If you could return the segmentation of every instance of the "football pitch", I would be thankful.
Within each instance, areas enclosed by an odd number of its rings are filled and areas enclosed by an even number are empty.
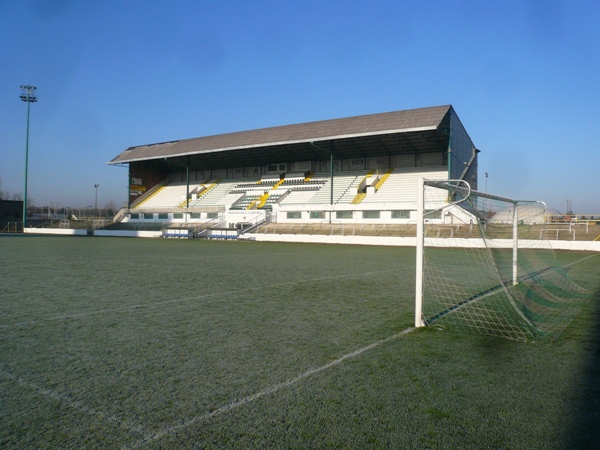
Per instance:
[[[82,237],[1,236],[0,245],[0,448],[30,449],[211,448],[255,449],[306,448],[480,448],[541,449],[592,448],[600,441],[600,255],[570,251],[556,254],[574,281],[595,294],[557,341],[519,342],[436,327],[414,330],[415,249],[409,248],[360,246]]]

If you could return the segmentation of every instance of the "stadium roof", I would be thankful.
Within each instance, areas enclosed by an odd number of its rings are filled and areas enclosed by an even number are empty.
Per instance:
[[[451,105],[439,106],[288,125],[181,140],[131,147],[124,151],[108,163],[112,165],[134,163],[169,170],[185,167],[201,169],[247,167],[275,163],[328,159],[331,152],[336,159],[359,158],[408,153],[423,153],[447,151],[448,147]]]

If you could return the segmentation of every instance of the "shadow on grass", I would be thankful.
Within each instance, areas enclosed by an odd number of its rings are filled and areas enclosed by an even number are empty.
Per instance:
[[[579,372],[580,376],[574,403],[574,409],[571,416],[572,426],[569,437],[571,448],[584,448],[589,449],[600,448],[600,284],[589,301],[592,302],[590,328],[582,345],[583,359]]]

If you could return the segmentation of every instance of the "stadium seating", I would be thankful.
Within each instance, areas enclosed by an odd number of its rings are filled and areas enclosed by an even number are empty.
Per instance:
[[[138,208],[142,207],[145,209],[150,209],[170,207],[175,207],[185,201],[187,187],[187,183],[172,183],[165,186],[146,200],[137,205]],[[197,186],[193,186],[194,189]]]
[[[363,204],[406,202],[407,201],[416,201],[417,195],[417,182],[419,177],[437,180],[447,179],[447,168],[440,166],[428,168],[421,167],[399,168],[395,169],[375,193],[368,194],[362,201]]]
[[[214,187],[213,187],[205,194],[200,196],[195,200],[190,202],[190,207],[207,206],[224,206],[230,204],[227,200],[227,196],[232,188],[239,184],[239,180],[230,179],[228,180],[223,180],[216,182]]]
[[[357,187],[367,173],[367,171],[353,171],[334,174],[333,193],[333,203],[350,203],[355,196]],[[304,203],[313,204],[329,204],[331,201],[331,184],[330,174],[326,173],[315,174],[314,179],[323,181],[322,187],[309,199]],[[286,198],[282,204],[290,204],[297,198]]]
[[[184,182],[175,182],[162,187],[135,207],[145,209],[182,208],[186,206],[185,201],[187,189],[191,193],[192,199],[189,203],[189,208],[218,206],[236,210],[245,209],[270,208],[277,203],[283,206],[296,205],[328,205],[331,201],[331,173],[322,172],[313,175],[308,179],[302,174],[289,174],[284,180],[277,176],[249,179],[237,179],[211,180],[201,184],[192,184],[188,185]],[[390,170],[378,178],[374,188],[362,189],[359,193],[359,188],[367,176],[375,176],[372,171],[365,170],[334,173],[333,192],[333,203],[353,205],[363,204],[372,205],[415,201],[417,192],[417,179],[422,176],[431,179],[446,179],[447,169],[443,165],[433,167],[413,167]]]

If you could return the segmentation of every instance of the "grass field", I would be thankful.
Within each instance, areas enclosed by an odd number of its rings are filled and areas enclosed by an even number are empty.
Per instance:
[[[485,448],[544,449],[589,448],[600,445],[600,258],[577,252],[557,254],[575,281],[596,294],[557,341],[524,343],[434,327],[413,331],[414,248],[102,238],[28,237],[0,237],[0,448],[151,448]]]

